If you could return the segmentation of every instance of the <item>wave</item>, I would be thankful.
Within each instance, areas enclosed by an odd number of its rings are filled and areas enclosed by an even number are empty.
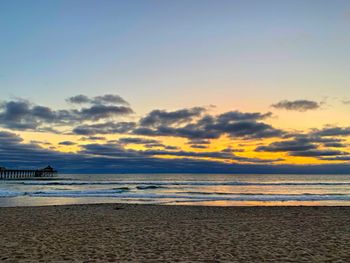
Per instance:
[[[135,187],[139,190],[155,189],[164,188],[164,187],[157,185],[140,185]]]
[[[230,196],[234,195],[245,196],[263,196],[261,195],[268,196],[277,196],[282,195],[291,196],[295,196],[306,195],[304,196],[313,195],[326,195],[331,196],[333,195],[338,196],[336,195],[343,196],[341,195],[347,196],[349,195],[350,196],[349,194],[337,193],[317,194],[312,193],[290,194],[273,194],[267,193],[269,194],[263,193],[245,193],[247,192],[241,193],[237,193],[217,192],[213,192],[195,191],[188,191],[184,192],[176,192],[179,194],[201,195],[223,195]]]
[[[111,190],[74,190],[66,191],[68,190],[62,191],[47,191],[41,190],[43,191],[22,192],[25,193],[22,195],[33,196],[42,196],[51,197],[49,196],[58,197],[97,197],[101,196],[104,197],[113,196],[117,196],[127,191],[125,190],[118,189],[113,189]]]
[[[73,190],[57,191],[40,191],[22,192],[16,191],[0,190],[0,197],[14,197],[18,196],[41,197],[69,197],[73,198],[96,197],[110,197],[122,199],[140,200],[141,199],[157,200],[162,199],[188,200],[207,201],[350,201],[350,195],[342,194],[264,194],[236,194],[224,195],[192,194],[146,194],[134,193],[123,190],[85,190],[77,191]]]
[[[223,196],[192,195],[184,195],[162,194],[128,194],[106,193],[98,193],[94,192],[86,193],[88,192],[82,193],[47,193],[40,193],[28,194],[32,196],[57,197],[113,197],[135,199],[175,199],[196,200],[227,201],[324,201],[328,200],[339,201],[350,201],[350,195],[248,195],[242,195],[222,197]]]
[[[23,195],[23,193],[19,191],[15,191],[7,190],[0,189],[0,197],[14,197],[18,196]]]
[[[144,185],[163,186],[350,186],[350,182],[275,182],[264,182],[260,183],[256,182],[248,182],[226,181],[69,181],[63,180],[65,181],[54,181],[56,182],[48,181],[11,181],[10,184],[35,185],[72,185],[70,186],[79,185]]]
[[[128,187],[115,187],[117,188],[113,188],[112,190],[117,190],[128,191],[132,190]]]

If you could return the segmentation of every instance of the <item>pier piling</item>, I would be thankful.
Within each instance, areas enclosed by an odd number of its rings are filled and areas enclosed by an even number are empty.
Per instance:
[[[11,179],[21,179],[37,177],[52,177],[56,175],[58,171],[54,170],[51,166],[45,167],[47,168],[36,170],[25,170],[19,169],[21,170],[15,169],[7,169],[3,167],[0,167],[0,179],[6,179],[4,180]]]

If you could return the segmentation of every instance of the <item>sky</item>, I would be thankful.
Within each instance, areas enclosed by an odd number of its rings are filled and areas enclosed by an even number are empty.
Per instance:
[[[176,172],[319,173],[342,173],[350,171],[350,78],[350,2],[346,0],[326,1],[322,0],[284,1],[234,0],[120,1],[63,1],[33,1],[1,0],[0,8],[0,166],[30,168],[50,164],[66,172]]]

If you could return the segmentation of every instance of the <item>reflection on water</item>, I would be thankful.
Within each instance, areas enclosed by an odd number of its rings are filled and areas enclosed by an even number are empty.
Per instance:
[[[325,205],[350,205],[350,175],[221,175],[185,174],[139,174],[117,175],[93,175],[81,174],[79,175],[62,175],[54,180],[0,181],[0,206],[22,206],[27,205],[34,206],[91,203],[136,203],[182,205],[238,206],[254,206]]]
[[[348,201],[293,201],[263,201],[265,202],[257,201],[231,201],[223,200],[221,201],[204,201],[200,203],[200,205],[205,206],[349,206],[350,202]],[[198,205],[198,203],[194,202],[175,202],[177,203],[172,203],[172,205]]]

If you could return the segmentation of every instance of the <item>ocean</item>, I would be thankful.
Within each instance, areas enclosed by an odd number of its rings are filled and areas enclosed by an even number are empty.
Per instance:
[[[162,204],[169,205],[196,205],[219,206],[287,206],[312,205],[317,206],[332,205],[350,205],[350,175],[286,175],[282,174],[264,175],[246,174],[242,175],[214,174],[62,174],[55,178],[29,180],[0,180],[0,207],[19,206],[31,206],[100,203]]]

